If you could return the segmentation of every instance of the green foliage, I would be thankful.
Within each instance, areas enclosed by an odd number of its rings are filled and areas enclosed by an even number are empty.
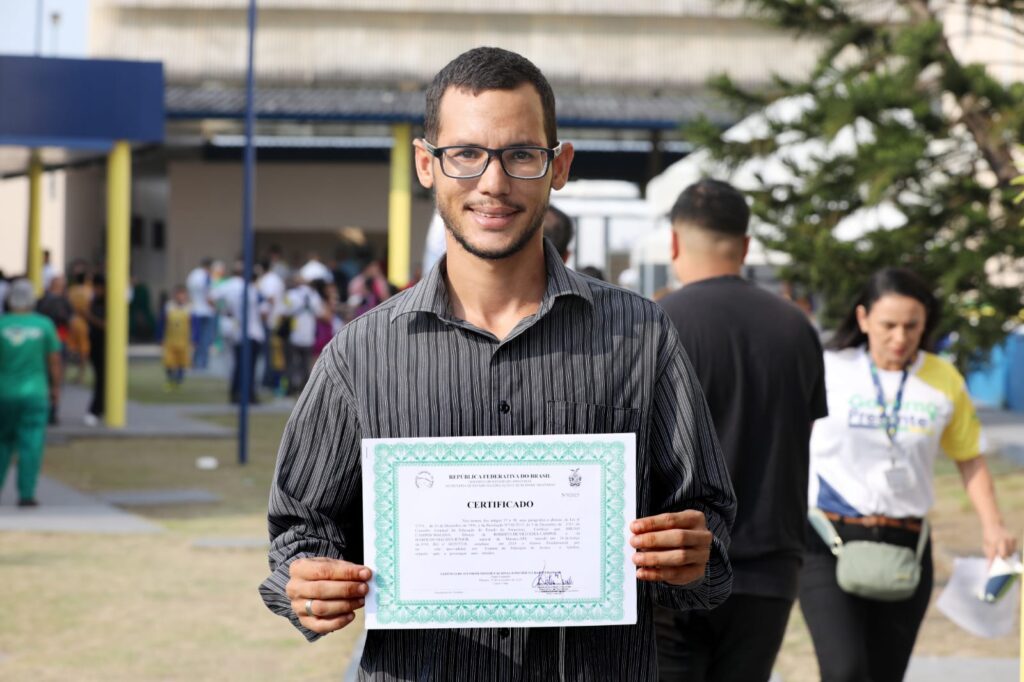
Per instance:
[[[940,332],[956,334],[953,348],[962,369],[967,367],[1024,320],[1024,288],[1019,283],[1024,274],[1024,192],[1017,194],[1004,169],[994,167],[1006,159],[1009,147],[1024,140],[1024,84],[997,82],[981,65],[960,63],[949,49],[939,20],[908,11],[896,21],[882,22],[846,11],[855,4],[834,0],[748,1],[756,14],[782,28],[826,41],[820,58],[806,80],[797,83],[776,79],[769,92],[748,92],[722,75],[710,85],[744,112],[758,111],[771,99],[810,95],[812,102],[795,121],[770,121],[765,135],[748,140],[723,139],[723,131],[704,120],[686,129],[686,135],[730,169],[773,153],[785,158],[788,143],[819,140],[826,146],[856,130],[856,144],[817,155],[811,162],[789,163],[791,178],[764,178],[753,195],[758,237],[769,247],[792,256],[782,276],[821,294],[821,322],[829,328],[845,314],[869,274],[883,266],[909,266],[933,282],[945,306]],[[907,219],[898,229],[876,229],[844,242],[834,228],[854,211],[881,206],[897,208]],[[983,2],[1024,16],[1024,2]],[[1017,267],[1017,279],[989,276],[998,265]],[[907,0],[896,4],[922,6]]]

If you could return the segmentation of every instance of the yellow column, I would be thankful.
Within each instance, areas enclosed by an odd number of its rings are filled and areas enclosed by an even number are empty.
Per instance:
[[[131,150],[128,141],[117,141],[108,157],[107,182],[107,203],[108,225],[107,229],[106,350],[105,420],[109,427],[123,427],[125,423],[127,376],[128,311],[131,162]]]
[[[396,286],[403,287],[408,283],[410,274],[411,228],[411,189],[412,141],[410,124],[397,124],[392,127],[393,143],[391,154],[391,167],[389,201],[388,244],[388,280]]]
[[[27,257],[27,271],[28,277],[35,287],[38,296],[43,292],[43,252],[41,242],[41,226],[43,169],[38,151],[33,151],[31,156],[29,170],[29,215]]]

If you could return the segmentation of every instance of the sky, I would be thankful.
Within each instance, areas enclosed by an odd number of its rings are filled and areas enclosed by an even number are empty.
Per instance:
[[[36,53],[38,6],[43,6],[42,56],[85,57],[87,52],[88,9],[90,0],[0,0],[0,55],[31,55]],[[60,13],[60,21],[56,31],[51,22],[51,15],[56,12]]]

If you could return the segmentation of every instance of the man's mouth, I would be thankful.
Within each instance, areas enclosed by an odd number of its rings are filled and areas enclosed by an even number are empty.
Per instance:
[[[481,226],[485,228],[498,229],[507,226],[520,211],[518,208],[509,206],[468,206],[467,208],[471,213],[475,221]]]

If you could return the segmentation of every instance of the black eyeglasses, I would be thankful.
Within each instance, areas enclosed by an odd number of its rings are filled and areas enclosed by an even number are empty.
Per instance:
[[[436,147],[425,140],[421,140],[426,150],[439,160],[442,172],[447,176],[454,179],[471,179],[483,175],[493,157],[497,156],[503,170],[508,176],[518,179],[537,179],[543,177],[547,172],[553,159],[559,156],[562,150],[562,143],[558,143],[554,148],[534,146],[518,146],[494,149],[473,145]]]

